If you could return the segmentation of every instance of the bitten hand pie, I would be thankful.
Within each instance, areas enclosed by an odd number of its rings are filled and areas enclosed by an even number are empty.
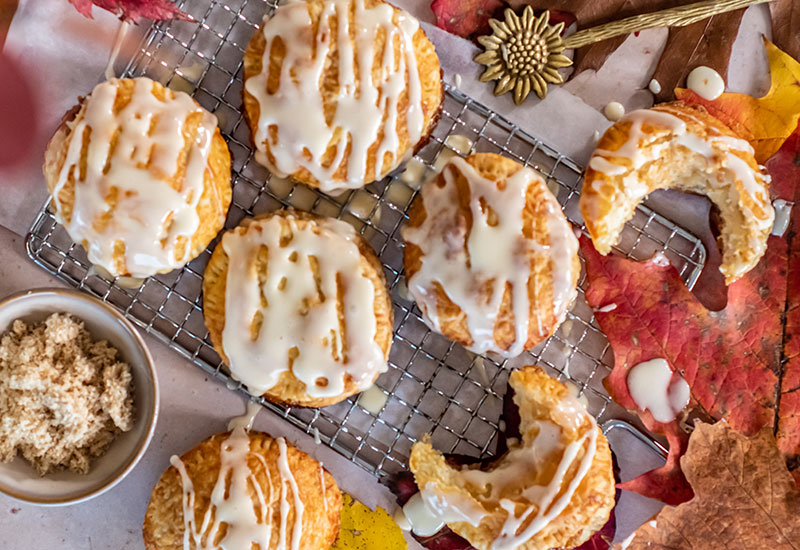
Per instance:
[[[587,168],[580,198],[581,212],[595,248],[602,254],[607,254],[618,240],[625,222],[631,218],[637,205],[654,190],[671,188],[705,195],[719,208],[721,225],[720,245],[722,256],[721,270],[728,285],[741,277],[756,265],[766,250],[767,242],[774,220],[774,211],[769,194],[770,178],[765,169],[756,163],[751,145],[738,137],[720,121],[703,110],[686,106],[678,102],[658,105],[650,109],[633,111],[611,126],[600,140]]]
[[[144,520],[143,533],[146,550],[242,549],[327,550],[335,542],[339,528],[342,498],[334,479],[318,462],[286,442],[282,437],[275,439],[262,432],[246,431],[240,427],[231,432],[214,435],[180,457],[173,456],[170,461],[172,466],[165,471],[153,489]]]
[[[473,467],[458,468],[450,466],[441,453],[433,449],[428,438],[413,445],[410,466],[428,512],[435,515],[478,550],[531,550],[570,549],[582,544],[606,523],[615,502],[615,486],[611,454],[607,440],[593,418],[563,383],[551,378],[539,367],[529,366],[513,372],[509,380],[521,418],[521,441],[510,445],[509,451],[484,471]]]
[[[204,276],[204,315],[214,347],[229,366],[233,377],[243,382],[253,394],[262,394],[271,400],[292,405],[321,407],[335,403],[370,386],[385,369],[392,339],[393,311],[381,265],[369,245],[345,222],[294,211],[280,211],[259,219],[252,219],[225,234],[213,253]]]
[[[406,12],[380,0],[290,0],[271,16],[267,15],[248,46],[244,58],[244,106],[257,152],[256,159],[277,175],[287,176],[327,192],[361,187],[384,176],[399,166],[415,148],[421,146],[435,125],[443,98],[440,66],[435,50],[416,19]]]
[[[541,175],[532,169],[497,154],[477,153],[466,158],[452,157],[435,180],[425,183],[411,208],[408,222],[401,232],[405,241],[404,264],[409,292],[420,308],[429,327],[477,353],[494,352],[510,357],[516,356],[551,335],[563,320],[576,295],[576,285],[580,270],[577,238]]]
[[[67,114],[47,146],[43,168],[56,217],[72,238],[87,250],[89,260],[114,276],[146,277],[180,268],[203,251],[223,226],[231,198],[229,150],[217,127],[217,119],[184,93],[172,91],[146,77],[133,79],[116,79],[99,84],[74,110]]]

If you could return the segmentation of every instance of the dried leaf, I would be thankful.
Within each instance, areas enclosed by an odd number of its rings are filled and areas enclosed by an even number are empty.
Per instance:
[[[771,88],[765,96],[757,99],[745,94],[725,93],[713,101],[706,100],[690,90],[682,89],[674,90],[678,99],[690,104],[702,105],[712,114],[724,122],[739,135],[750,142],[755,150],[757,160],[762,163],[778,151],[783,143],[794,131],[800,118],[800,63],[765,39],[765,43],[771,74]]]
[[[769,430],[763,430],[756,436],[749,438],[723,423],[713,425],[701,424],[692,433],[686,455],[680,461],[696,496],[690,501],[677,507],[666,507],[656,516],[655,520],[644,524],[625,545],[616,545],[614,549],[645,550],[797,550],[800,546],[800,495]]]
[[[140,18],[155,20],[182,19],[187,20],[191,19],[188,15],[178,8],[169,0],[68,0],[82,15],[88,18],[92,18],[92,5],[104,9],[116,15],[124,21],[138,22]]]
[[[772,23],[772,38],[776,45],[783,50],[796,59],[800,59],[800,34],[797,29],[800,29],[800,4],[795,0],[773,0],[769,5]]]
[[[462,37],[467,38],[477,35],[492,34],[487,20],[493,17],[502,19],[502,11],[507,5],[501,0],[433,0],[431,7],[436,19],[436,25],[446,31]]]
[[[382,507],[377,507],[374,511],[344,492],[339,535],[331,550],[407,550],[407,544],[402,532],[389,514]]]
[[[596,311],[595,316],[612,345],[616,365],[604,383],[613,399],[631,411],[637,408],[627,386],[628,372],[637,364],[655,358],[665,358],[674,372],[679,372],[690,386],[692,399],[689,406],[697,415],[716,419],[725,418],[731,425],[750,433],[773,423],[776,404],[775,393],[778,383],[780,339],[782,333],[780,306],[786,295],[785,265],[786,259],[786,242],[772,236],[766,258],[749,274],[729,287],[728,306],[721,312],[710,312],[688,291],[674,267],[654,262],[636,262],[615,256],[601,257],[585,237],[581,242],[589,281],[586,297],[590,307],[597,308],[613,303],[617,305],[613,311]],[[623,485],[627,489],[673,504],[683,502],[692,495],[680,472],[678,460],[685,447],[685,440],[677,420],[666,424],[657,422],[648,411],[638,411],[647,428],[668,437],[671,449],[667,465]]]

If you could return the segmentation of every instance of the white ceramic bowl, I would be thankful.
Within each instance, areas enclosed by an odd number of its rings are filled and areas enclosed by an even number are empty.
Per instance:
[[[79,291],[64,289],[36,289],[11,295],[0,301],[0,336],[6,332],[16,318],[38,323],[54,312],[68,313],[83,321],[93,340],[106,340],[119,351],[119,357],[130,365],[133,381],[135,418],[132,430],[118,435],[105,454],[92,460],[88,474],[78,474],[67,471],[61,471],[41,477],[21,456],[8,463],[0,463],[0,492],[19,500],[41,505],[66,505],[85,501],[101,494],[120,482],[136,465],[144,453],[152,437],[157,419],[159,397],[157,381],[151,356],[144,342],[132,324],[113,308],[99,300]]]

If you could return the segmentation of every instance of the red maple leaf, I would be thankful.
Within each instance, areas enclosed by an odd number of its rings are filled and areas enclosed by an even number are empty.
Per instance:
[[[88,18],[92,18],[92,5],[104,9],[116,15],[124,21],[138,22],[141,17],[153,20],[181,19],[191,20],[190,16],[178,8],[169,0],[68,0],[83,15]]]
[[[656,358],[665,358],[673,371],[682,375],[691,388],[690,412],[717,420],[723,419],[736,429],[754,435],[762,426],[772,426],[776,431],[779,445],[791,467],[797,467],[800,451],[800,274],[800,207],[793,208],[789,229],[784,237],[770,236],[766,255],[754,270],[728,287],[728,304],[722,311],[712,312],[706,309],[685,286],[674,268],[650,261],[639,263],[615,256],[601,257],[586,238],[581,240],[589,284],[586,294],[587,302],[595,309],[614,303],[614,311],[596,311],[596,317],[614,350],[615,366],[605,383],[610,395],[624,407],[637,409],[627,386],[627,374],[637,363]],[[691,490],[679,469],[679,458],[685,450],[686,436],[675,421],[664,424],[656,421],[648,411],[637,411],[648,429],[666,435],[671,446],[667,465],[626,483],[622,487],[675,505],[691,498]],[[766,165],[773,178],[772,195],[795,202],[800,200],[800,133],[795,133]]]

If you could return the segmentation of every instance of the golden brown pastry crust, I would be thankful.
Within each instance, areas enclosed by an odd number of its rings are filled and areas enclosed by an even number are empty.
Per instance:
[[[298,485],[301,499],[304,505],[302,536],[300,547],[305,550],[327,550],[335,541],[338,534],[342,501],[342,496],[334,479],[326,469],[320,476],[321,464],[287,442],[287,458],[289,466]],[[183,493],[181,476],[175,467],[170,467],[163,474],[153,489],[144,519],[143,532],[144,543],[147,550],[183,550],[184,523],[183,510]],[[227,432],[212,436],[180,457],[194,486],[195,496],[195,520],[201,526],[203,516],[210,503],[211,493],[216,483],[220,468],[220,446],[231,433]],[[260,455],[267,465],[272,480],[282,479],[278,466],[279,449],[275,439],[262,432],[249,431],[250,453],[248,463],[263,491],[269,495],[269,481],[259,460],[253,455]],[[280,528],[280,499],[276,499],[273,505],[273,529],[271,549],[277,548]],[[289,498],[290,511],[287,525],[293,525],[295,514],[294,499]],[[290,532],[287,536],[287,548],[291,539]],[[322,483],[323,477],[325,485],[323,490]],[[220,530],[224,537],[225,530]]]
[[[654,190],[670,188],[706,195],[720,209],[721,231],[719,243],[723,256],[721,270],[729,284],[754,267],[765,251],[774,216],[768,189],[769,177],[750,151],[732,147],[733,142],[749,147],[720,121],[702,109],[675,102],[655,106],[649,111],[675,116],[687,125],[685,134],[694,135],[690,141],[657,119],[646,119],[642,126],[642,135],[635,147],[643,162],[638,167],[633,164],[629,154],[616,154],[632,137],[634,111],[610,127],[600,140],[587,168],[580,198],[581,213],[595,248],[602,254],[607,254],[618,241],[625,222],[633,217],[636,205]],[[700,146],[692,146],[695,139],[710,148],[710,158],[699,152]],[[732,159],[742,168],[738,172],[730,169],[730,154],[741,160]],[[743,173],[753,181],[749,183],[739,176]]]
[[[231,167],[230,154],[226,143],[217,127],[214,133],[204,177],[203,193],[196,209],[200,223],[191,240],[189,258],[193,259],[203,251],[223,227],[225,216],[232,199],[232,191],[230,181]],[[86,98],[82,98],[80,103],[67,112],[47,145],[43,169],[49,193],[53,194],[66,158],[73,126],[83,118]],[[74,183],[68,182],[61,190],[58,196],[53,198],[63,216],[68,220],[73,210],[75,194]],[[134,89],[134,79],[120,79],[115,81],[118,89],[115,107],[121,109],[130,102]],[[124,249],[116,246],[113,266],[101,266],[113,276],[131,276],[125,264]],[[157,82],[153,82],[153,95],[162,100],[166,97],[171,97],[178,93],[168,89]],[[175,260],[184,257],[187,243],[179,241],[174,252]],[[185,171],[187,160],[184,155],[179,162],[177,174],[181,174]],[[182,183],[179,178],[172,176],[169,184],[177,189]],[[193,137],[186,135],[183,143],[188,144]],[[88,248],[88,243],[81,242],[83,248]],[[172,269],[164,269],[158,272],[168,272]],[[110,212],[114,213],[116,207],[112,207]]]
[[[562,437],[567,443],[575,441],[589,429],[597,430],[597,446],[590,468],[563,511],[531,538],[521,544],[516,550],[532,550],[569,549],[583,544],[595,532],[604,526],[615,503],[615,481],[613,473],[611,452],[606,438],[594,423],[590,429],[586,420],[576,427],[573,421],[559,405],[563,399],[569,396],[569,390],[564,384],[550,377],[539,366],[527,366],[513,372],[508,382],[515,392],[514,401],[520,408],[522,440],[532,441],[538,432],[536,421],[546,421],[562,428]],[[419,488],[433,482],[444,491],[453,492],[474,503],[479,503],[474,497],[480,494],[474,487],[467,487],[460,476],[460,470],[448,465],[443,455],[431,446],[429,436],[413,446],[409,464]],[[508,513],[496,503],[480,499],[480,503],[488,513],[477,527],[465,522],[448,523],[448,527],[467,540],[478,550],[489,550],[499,534]],[[533,485],[547,485],[558,465],[557,461],[544,467],[541,471],[530,471],[529,478],[521,479],[514,487],[515,494]],[[574,463],[567,473],[566,479],[572,478],[577,467]],[[506,454],[486,470],[492,470],[505,460]],[[512,497],[510,493],[500,497]]]
[[[421,137],[416,143],[410,143],[404,115],[408,106],[408,93],[401,94],[398,105],[400,151],[406,151],[392,159],[388,153],[384,157],[382,167],[377,167],[378,140],[369,149],[364,185],[383,178],[402,163],[410,153],[418,151],[428,140],[439,119],[444,97],[444,87],[442,81],[442,70],[434,47],[421,27],[414,35],[413,41],[421,87],[422,106],[424,121]],[[326,117],[329,121],[336,109],[338,62],[337,48],[334,41],[329,57],[330,62],[326,67],[321,88]],[[245,81],[261,73],[266,44],[264,34],[256,31],[247,46],[244,57],[244,75]],[[251,139],[255,140],[255,132],[260,116],[259,101],[243,87],[243,101],[246,118],[251,130]],[[270,55],[270,62],[274,68],[270,73],[267,83],[268,90],[277,90],[280,80],[279,70],[283,55],[280,48],[274,48]],[[313,187],[320,187],[320,182],[304,167],[286,176]],[[326,0],[306,0],[313,25],[317,26]],[[336,150],[334,146],[342,137],[337,135],[330,143],[322,162],[322,166],[330,166],[335,160]],[[341,182],[346,181],[348,162],[346,155],[334,173],[333,180]],[[387,3],[382,0],[364,0],[365,9]],[[263,144],[266,155],[274,165],[274,159],[270,151],[270,145],[268,141]],[[383,54],[383,45],[375,50],[375,59],[379,60]],[[374,75],[380,70],[380,63],[375,63],[373,70]],[[402,9],[392,6],[395,12],[395,21]],[[397,53],[400,47],[399,43],[394,46]]]
[[[203,309],[205,321],[213,345],[225,362],[229,363],[223,346],[222,335],[225,324],[225,300],[228,263],[228,258],[222,246],[217,245],[206,268],[203,281]],[[361,271],[372,283],[375,289],[373,310],[376,318],[376,341],[387,359],[392,342],[393,316],[393,308],[381,264],[371,247],[359,236],[356,241],[361,257]],[[292,406],[321,407],[336,403],[360,391],[348,374],[345,380],[345,391],[340,395],[328,398],[313,398],[306,393],[304,384],[289,372],[284,372],[280,377],[277,385],[265,392],[263,396],[274,402]],[[290,216],[299,219],[302,223],[315,225],[321,218],[313,214],[291,210],[283,210],[258,217],[254,220],[246,220],[239,226],[231,230],[240,234],[248,230],[249,224],[273,217],[284,218]],[[375,372],[375,379],[381,373]]]
[[[528,339],[524,346],[526,350],[552,335],[563,320],[557,316],[553,308],[553,265],[549,262],[532,262],[527,291],[537,299],[531,301]],[[436,313],[441,333],[448,338],[467,347],[474,345],[474,340],[469,330],[465,313],[448,296],[445,289],[438,282],[431,290],[437,301]],[[538,185],[534,182],[528,188],[523,215],[524,219],[523,230],[526,236],[544,239],[549,233],[547,217],[551,215],[547,210],[544,200],[545,194],[551,192],[543,185]],[[492,153],[475,153],[465,159],[484,179],[501,183],[524,167],[520,164],[500,155]],[[494,339],[498,349],[507,350],[515,343],[516,335],[511,293],[507,288],[504,295],[494,328]],[[405,240],[403,263],[408,281],[421,269],[424,254],[421,247]],[[457,173],[454,181],[459,195],[460,223],[469,224],[470,218],[469,187],[463,174]],[[423,186],[420,193],[411,205],[407,226],[412,228],[421,226],[428,215],[423,203],[427,186]],[[571,262],[571,286],[576,287],[581,268],[579,257],[575,254]],[[447,184],[441,172],[436,179],[436,184],[441,187]],[[484,299],[485,294],[475,296],[476,301]]]

